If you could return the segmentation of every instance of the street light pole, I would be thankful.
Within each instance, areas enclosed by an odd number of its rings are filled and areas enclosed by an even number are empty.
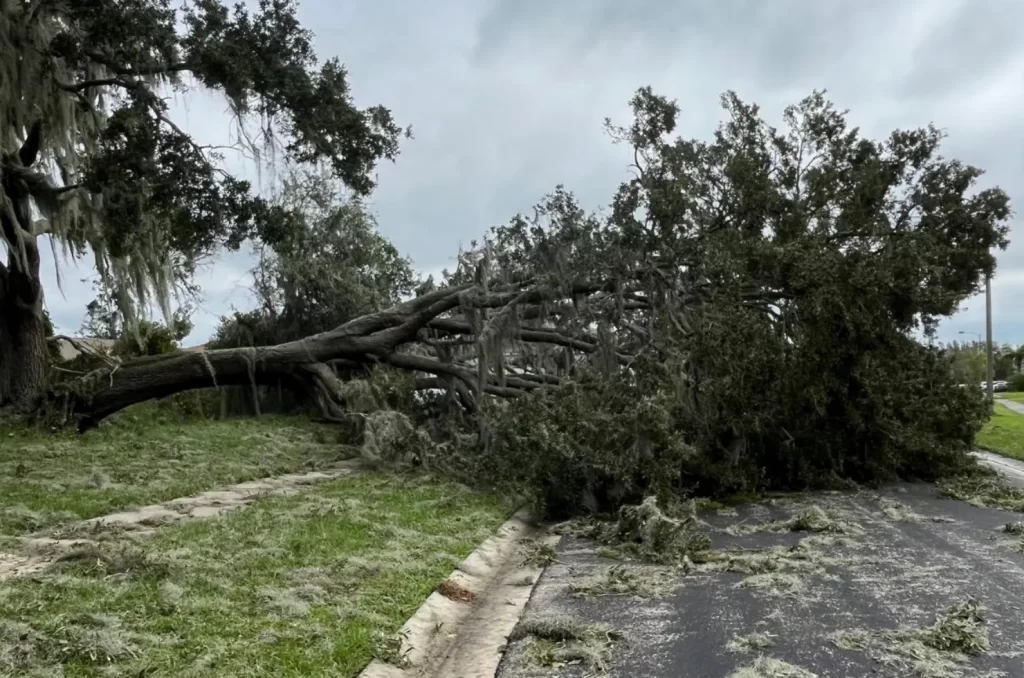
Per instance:
[[[993,359],[992,322],[991,276],[987,276],[985,289],[986,297],[986,339],[987,367],[986,371],[987,375],[987,396],[990,412],[994,412]]]

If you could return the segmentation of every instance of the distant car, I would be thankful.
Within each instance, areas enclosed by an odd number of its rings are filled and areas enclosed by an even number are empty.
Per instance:
[[[1003,380],[993,381],[993,392],[1004,392],[1008,390],[1008,382]]]

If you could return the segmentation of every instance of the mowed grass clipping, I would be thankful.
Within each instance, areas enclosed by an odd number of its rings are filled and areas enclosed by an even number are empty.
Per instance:
[[[219,421],[185,421],[180,418],[161,416],[143,407],[135,415],[131,411],[81,436],[73,433],[47,434],[27,429],[0,429],[0,535],[20,535],[110,513],[132,506],[158,503],[221,486],[289,472],[319,469],[344,457],[345,448],[337,442],[337,433],[301,418],[270,416]]]
[[[360,474],[314,487],[299,495],[263,499],[221,518],[166,527],[150,539],[132,545],[112,546],[59,565],[33,578],[0,581],[0,675],[81,677],[86,676],[267,677],[354,676],[376,655],[388,658],[395,650],[394,639],[401,626],[452,569],[512,513],[508,503],[455,485],[414,477],[389,478],[378,474]]]
[[[1024,415],[1018,414],[997,402],[994,405],[994,414],[976,436],[976,443],[984,449],[1009,457],[1024,461]]]

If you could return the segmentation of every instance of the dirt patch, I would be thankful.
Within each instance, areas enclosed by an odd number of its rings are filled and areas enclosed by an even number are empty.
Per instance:
[[[437,592],[449,599],[460,602],[471,602],[476,599],[476,595],[471,591],[455,582],[447,580],[438,587]]]

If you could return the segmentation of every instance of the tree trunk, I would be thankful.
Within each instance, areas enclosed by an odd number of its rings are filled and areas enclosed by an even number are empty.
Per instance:
[[[13,261],[15,254],[10,252],[8,266],[0,266],[0,406],[12,405],[23,406],[47,390],[49,359],[47,347],[46,328],[42,307],[43,295],[39,275],[39,254],[34,242],[27,242],[25,256],[29,266],[28,275],[16,269]]]
[[[533,290],[480,294],[469,284],[433,291],[386,310],[356,318],[331,331],[275,346],[234,348],[142,358],[68,382],[49,392],[43,404],[58,414],[61,424],[76,419],[80,432],[96,426],[101,420],[133,404],[166,397],[190,389],[237,387],[274,386],[280,381],[309,389],[327,418],[344,413],[343,383],[329,364],[362,370],[377,364],[443,377],[439,381],[419,380],[427,387],[454,388],[463,406],[473,410],[480,392],[500,397],[517,397],[529,391],[560,383],[554,375],[507,374],[500,384],[489,376],[487,383],[480,384],[475,371],[466,366],[439,361],[420,355],[399,352],[398,347],[424,338],[429,331],[455,336],[473,332],[468,324],[438,317],[468,303],[481,308],[496,308],[510,304],[530,304],[575,294],[587,294],[602,290],[607,284],[581,284],[562,291],[539,286]],[[550,329],[515,328],[508,333],[518,341],[558,345],[593,354],[598,346],[581,338],[562,335]],[[617,355],[621,361],[631,360],[629,356]]]
[[[45,323],[43,311],[43,293],[40,277],[40,256],[32,223],[31,198],[28,186],[19,172],[29,167],[36,161],[41,142],[42,120],[35,120],[21,148],[15,153],[8,153],[0,157],[0,195],[4,200],[4,209],[0,211],[0,241],[8,253],[6,265],[0,262],[0,405],[26,406],[45,392],[49,370]]]

